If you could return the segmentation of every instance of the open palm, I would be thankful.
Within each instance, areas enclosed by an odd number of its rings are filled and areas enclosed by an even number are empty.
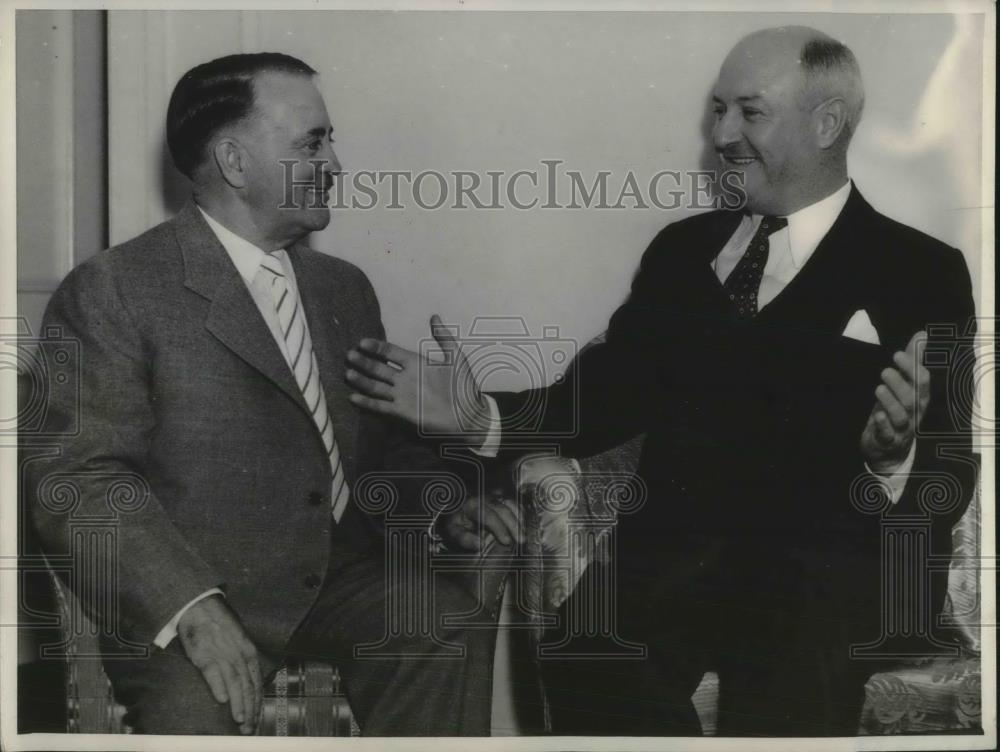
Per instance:
[[[471,445],[480,445],[485,438],[490,425],[489,405],[478,388],[467,358],[461,351],[461,344],[435,314],[430,321],[431,333],[445,356],[442,362],[433,361],[428,357],[380,340],[364,339],[347,354],[351,365],[346,374],[347,380],[357,391],[351,395],[352,402],[367,410],[401,419],[413,425],[425,436],[450,437],[460,438]]]

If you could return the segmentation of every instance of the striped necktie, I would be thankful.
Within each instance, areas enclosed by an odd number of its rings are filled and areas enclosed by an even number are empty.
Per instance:
[[[287,360],[328,452],[333,478],[331,500],[333,517],[338,523],[346,507],[350,495],[323,390],[320,381],[318,368],[303,310],[295,290],[289,283],[278,255],[285,252],[280,250],[265,255],[261,263],[261,270],[267,272],[271,278],[270,290],[286,347]]]

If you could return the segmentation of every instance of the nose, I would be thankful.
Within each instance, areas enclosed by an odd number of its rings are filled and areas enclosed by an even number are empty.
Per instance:
[[[739,128],[739,116],[737,111],[733,108],[727,108],[724,112],[717,114],[715,120],[712,131],[713,142],[716,149],[720,151],[740,141],[742,137]]]
[[[339,175],[342,171],[342,166],[333,148],[332,143],[328,140],[325,144],[322,155],[324,162],[324,171],[334,175]]]

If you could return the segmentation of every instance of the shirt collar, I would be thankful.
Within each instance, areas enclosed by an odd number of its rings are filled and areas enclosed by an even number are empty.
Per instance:
[[[224,248],[241,276],[249,285],[254,278],[266,252],[233,232],[221,224],[205,211],[202,207],[198,206],[199,210],[209,226]]]
[[[800,268],[808,259],[831,228],[846,204],[850,193],[851,183],[849,179],[842,187],[828,196],[787,216],[789,244],[792,259],[796,268]]]

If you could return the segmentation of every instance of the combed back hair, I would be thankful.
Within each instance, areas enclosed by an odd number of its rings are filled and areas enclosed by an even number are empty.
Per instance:
[[[864,104],[864,93],[860,69],[853,53],[845,44],[825,36],[818,36],[804,43],[800,56],[801,64],[806,77],[806,91],[819,92],[824,98],[838,96],[844,99],[847,111],[847,120],[844,135],[846,142],[850,140],[860,120]]]
[[[168,106],[166,132],[168,147],[176,167],[190,178],[204,162],[206,149],[212,137],[222,128],[242,120],[252,113],[255,101],[254,78],[263,73],[282,73],[312,76],[317,72],[301,60],[281,53],[265,52],[249,54],[234,54],[201,64],[185,73],[175,87]]]

